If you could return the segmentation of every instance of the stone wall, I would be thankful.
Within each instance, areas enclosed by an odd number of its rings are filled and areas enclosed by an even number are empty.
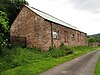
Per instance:
[[[87,46],[87,35],[84,33],[70,28],[57,24],[52,23],[54,24],[52,24],[53,30],[54,32],[55,30],[58,34],[58,38],[56,39],[54,39],[53,43],[54,41],[54,45],[58,46],[57,47],[62,43],[63,43],[68,46]]]
[[[13,23],[10,30],[10,36],[13,37],[21,37],[19,38],[24,37],[26,38],[26,46],[30,47],[34,46],[39,47],[46,50],[50,47],[48,46],[51,46],[51,27],[50,23],[46,21],[41,17],[32,11],[27,8],[28,7],[23,7],[16,19]],[[15,41],[15,40],[11,38],[11,41]]]
[[[89,43],[88,41],[88,46],[95,47],[100,46],[100,43],[98,42],[93,42]]]
[[[35,46],[43,49],[44,50],[48,50],[50,46],[52,46],[53,43],[57,48],[62,42],[69,46],[76,46],[80,45],[84,46],[87,45],[86,38],[87,40],[87,37],[85,33],[69,28],[58,24],[47,20],[43,18],[34,12],[29,9],[28,7],[24,6],[20,12],[16,19],[13,23],[10,30],[11,42],[15,42],[16,39],[13,38],[12,40],[12,37],[16,37],[25,38],[26,41],[25,44],[27,47],[31,47]],[[51,34],[54,33],[56,33],[54,34],[58,37],[55,37]],[[16,41],[17,43],[20,41]],[[22,43],[23,45],[23,40]]]

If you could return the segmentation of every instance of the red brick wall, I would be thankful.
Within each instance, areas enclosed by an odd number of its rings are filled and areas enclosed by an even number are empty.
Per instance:
[[[16,19],[12,25],[10,31],[10,36],[13,37],[18,37],[22,38],[21,37],[25,38],[26,42],[25,41],[26,45],[26,46],[30,47],[34,46],[39,47],[45,50],[48,50],[52,43],[51,31],[51,27],[52,25],[52,30],[55,31],[59,32],[58,33],[58,37],[57,39],[53,39],[53,41],[54,45],[58,47],[62,42],[69,46],[86,45],[86,34],[83,33],[72,29],[66,27],[52,22],[46,20],[41,17],[32,11],[28,8],[24,6],[20,12]],[[65,32],[67,32],[67,42],[65,42]],[[11,38],[12,43],[13,42],[17,39],[12,38],[14,39]],[[79,34],[79,42],[78,39],[77,34]],[[72,35],[74,35],[73,39],[72,36]]]

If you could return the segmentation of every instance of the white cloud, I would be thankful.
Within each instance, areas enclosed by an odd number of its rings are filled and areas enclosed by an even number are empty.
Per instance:
[[[85,10],[83,9],[79,10],[76,8],[74,6],[73,2],[71,2],[75,0],[73,0],[71,1],[69,0],[27,0],[32,8],[33,7],[34,7],[45,12],[54,16],[64,21],[73,25],[74,26],[75,26],[82,31],[86,32],[88,34],[95,34],[100,32],[99,26],[100,22],[100,15],[99,11],[98,13],[93,13],[87,10],[89,10],[87,6],[87,9]],[[84,2],[81,0],[80,0],[80,1]],[[100,9],[99,6],[98,9]],[[87,0],[85,0],[83,0],[85,1]],[[79,7],[81,7],[80,5]],[[78,1],[76,0],[75,1]],[[91,0],[88,0],[89,1]]]
[[[97,10],[98,12],[98,10],[100,7],[100,0],[70,0],[71,4],[72,2],[74,7],[75,8],[79,10],[85,10],[95,13]]]

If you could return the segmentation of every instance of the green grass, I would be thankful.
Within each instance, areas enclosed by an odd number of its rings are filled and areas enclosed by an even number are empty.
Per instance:
[[[94,73],[94,75],[100,75],[100,58],[96,66]]]
[[[2,71],[0,74],[1,75],[38,75],[38,74],[47,70],[54,67],[55,66],[56,66],[62,63],[73,59],[77,57],[87,53],[91,51],[96,50],[99,48],[100,48],[100,47],[74,47],[76,48],[72,48],[74,52],[75,53],[66,56],[55,58],[51,56],[49,52],[39,52],[35,50],[35,51],[32,49],[20,48],[16,49],[19,51],[17,52],[18,51],[14,52],[17,53],[13,55],[13,52],[12,55],[14,60],[11,61],[16,63],[12,64],[16,66],[17,65],[18,67],[13,68],[12,66],[12,69],[8,68],[9,70]],[[11,63],[10,65],[12,65]]]

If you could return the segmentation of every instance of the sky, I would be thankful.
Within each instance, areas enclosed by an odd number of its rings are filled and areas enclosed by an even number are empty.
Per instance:
[[[100,33],[100,28],[99,30],[100,24],[100,0],[25,0],[28,1],[30,6],[45,12],[61,20],[65,21],[65,22],[70,24],[78,28],[79,30],[84,32],[88,34],[89,35]]]

